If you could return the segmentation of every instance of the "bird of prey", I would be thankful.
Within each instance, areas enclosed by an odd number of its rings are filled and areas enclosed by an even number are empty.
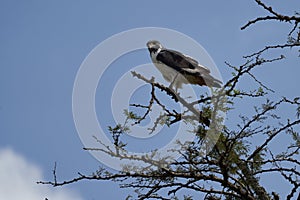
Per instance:
[[[164,48],[159,41],[153,40],[146,43],[153,63],[162,74],[165,80],[171,83],[169,88],[175,87],[176,91],[180,88],[182,88],[182,84],[196,84],[202,86],[215,87],[220,88],[222,83],[221,81],[213,77],[210,73],[209,69],[201,65],[194,59],[184,54],[177,51]]]

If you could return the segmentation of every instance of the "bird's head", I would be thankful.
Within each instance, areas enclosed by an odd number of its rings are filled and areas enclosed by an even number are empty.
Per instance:
[[[152,41],[148,41],[147,44],[148,50],[151,52],[149,53],[153,52],[156,52],[160,49],[164,47],[160,44],[160,42],[156,40],[150,40]]]

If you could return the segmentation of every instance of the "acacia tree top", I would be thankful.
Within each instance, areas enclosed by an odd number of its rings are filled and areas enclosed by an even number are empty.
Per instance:
[[[268,94],[275,92],[256,77],[254,72],[255,68],[283,60],[282,49],[299,49],[300,43],[300,16],[297,12],[293,15],[282,15],[269,6],[259,0],[255,0],[258,5],[268,12],[268,15],[251,20],[240,28],[243,30],[259,22],[266,23],[271,20],[282,23],[289,23],[291,28],[287,33],[288,39],[285,43],[266,46],[260,50],[245,57],[245,62],[240,65],[226,64],[232,72],[232,77],[224,83],[222,88],[214,90],[211,95],[204,95],[196,101],[189,102],[178,93],[156,81],[153,77],[148,78],[136,72],[132,72],[133,78],[137,78],[149,84],[151,89],[148,105],[132,104],[134,108],[144,109],[144,113],[140,116],[134,112],[124,111],[127,118],[125,122],[108,128],[114,142],[115,149],[110,148],[95,138],[103,148],[93,147],[85,147],[85,150],[94,151],[102,151],[111,156],[126,160],[137,160],[146,164],[141,166],[129,165],[124,166],[124,170],[119,172],[113,172],[105,168],[101,168],[89,175],[79,173],[78,177],[62,182],[57,181],[56,166],[53,171],[54,180],[46,182],[40,181],[41,184],[50,184],[54,186],[61,186],[83,180],[106,180],[120,182],[120,186],[134,189],[136,196],[129,195],[127,199],[180,199],[177,195],[180,191],[187,191],[183,199],[194,199],[188,194],[189,190],[202,193],[205,199],[217,199],[278,200],[279,196],[276,191],[268,190],[259,180],[262,175],[279,174],[290,186],[290,190],[283,199],[296,199],[300,187],[299,158],[300,138],[299,134],[300,114],[300,98],[296,96],[292,99],[284,97],[278,99],[270,100]],[[181,155],[181,159],[165,162],[166,158],[157,159],[155,150],[151,156],[129,155],[126,142],[122,139],[123,135],[129,131],[130,127],[143,122],[152,110],[154,104],[160,105],[162,111],[153,126],[152,131],[162,124],[170,126],[180,122],[189,123],[194,127],[193,132],[196,136],[196,140],[187,144],[179,144],[181,148],[177,150]],[[240,115],[240,123],[234,127],[223,125],[223,118],[217,114],[216,109],[225,112],[233,112],[235,103],[249,101],[249,99],[253,102],[257,102],[254,115]],[[271,142],[281,135],[290,138],[290,144],[277,149],[272,148]],[[171,108],[161,100],[158,94],[162,94],[174,103],[182,105],[185,109],[181,112]],[[258,86],[255,88],[240,88],[239,81],[247,77]],[[286,118],[279,115],[277,111],[288,107],[295,111]],[[209,147],[209,140],[215,140],[214,132],[218,133],[217,141],[207,154],[203,153],[203,147]],[[260,143],[254,143],[253,138],[260,137]],[[207,121],[213,122],[209,127]]]

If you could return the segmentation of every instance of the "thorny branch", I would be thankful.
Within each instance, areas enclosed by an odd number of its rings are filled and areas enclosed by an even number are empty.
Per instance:
[[[252,25],[260,21],[275,20],[283,22],[295,23],[293,24],[297,25],[300,21],[300,16],[295,16],[297,15],[290,16],[279,14],[278,12],[274,11],[272,7],[268,6],[265,4],[260,0],[255,0],[259,6],[260,5],[262,7],[271,14],[273,15],[271,16],[259,17],[255,19],[250,21],[245,25],[241,27],[241,30],[243,30]],[[295,29],[294,27],[293,29]]]
[[[282,49],[300,47],[300,25],[299,27],[300,19],[300,15],[299,13],[295,13],[295,14],[290,16],[286,15],[283,15],[274,10],[271,6],[268,6],[260,0],[255,0],[256,3],[271,14],[271,16],[269,15],[262,17],[258,17],[255,19],[248,22],[248,23],[241,27],[241,31],[247,28],[252,25],[256,24],[258,22],[274,20],[287,23],[294,24],[288,34],[288,39],[286,43],[284,44],[271,45],[267,46],[261,50],[252,54],[248,56],[243,57],[246,58],[251,58],[251,57],[260,55],[266,51],[270,49]]]

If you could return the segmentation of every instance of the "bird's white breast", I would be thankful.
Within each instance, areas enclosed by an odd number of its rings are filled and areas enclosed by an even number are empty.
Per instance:
[[[168,66],[162,63],[157,61],[156,57],[159,52],[158,50],[156,53],[151,53],[151,58],[155,66],[162,74],[164,79],[169,82],[174,84],[173,85],[177,88],[182,88],[182,84],[185,83],[185,84],[188,83],[188,82],[185,77],[180,74],[180,73]]]

